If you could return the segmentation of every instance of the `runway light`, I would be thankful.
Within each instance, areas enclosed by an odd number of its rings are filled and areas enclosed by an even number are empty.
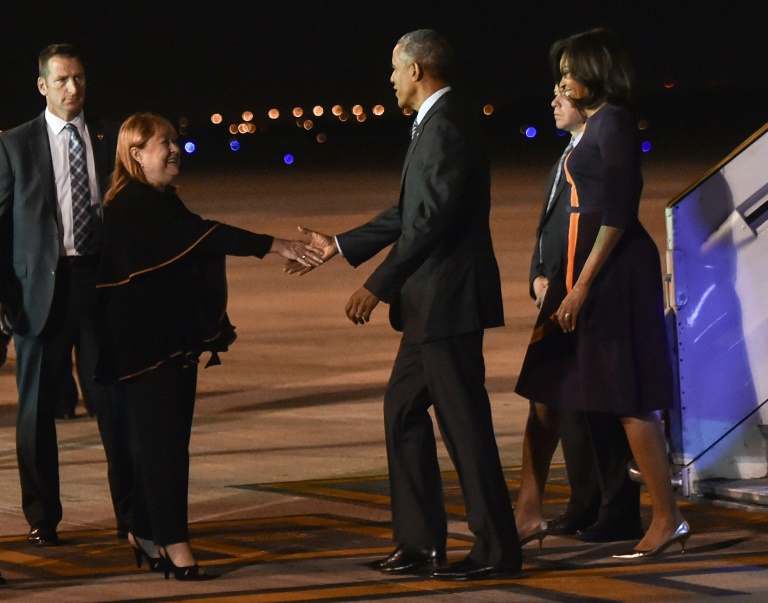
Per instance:
[[[332,109],[332,114],[337,117],[341,115],[344,111],[342,106],[340,105],[335,105]]]
[[[494,112],[494,108],[491,104],[486,104],[483,109],[483,113],[488,116],[492,114]]]
[[[537,135],[537,131],[535,127],[531,126],[530,126],[525,129],[525,136],[528,138],[533,138]]]
[[[340,121],[344,122],[348,121],[348,120],[350,116],[346,111],[342,111],[342,113],[338,116]]]
[[[638,122],[638,129],[641,130],[646,130],[649,126],[648,121],[644,119],[640,119]]]
[[[257,128],[255,124],[253,123],[249,123],[248,126],[248,133],[254,134],[257,130]]]
[[[352,109],[352,113],[357,116],[357,115],[361,115],[363,112],[363,108],[361,105],[357,104],[358,105],[354,105]]]
[[[238,125],[236,124],[231,124],[229,128],[229,132],[232,134],[237,134],[238,130]]]
[[[362,112],[356,116],[357,121],[361,123],[367,120],[367,115],[363,112]]]
[[[269,118],[275,120],[279,118],[280,114],[279,110],[275,108],[272,108],[268,113]]]
[[[185,151],[189,154],[191,154],[196,151],[196,146],[193,142],[189,141],[185,143],[184,147]]]
[[[212,115],[210,119],[213,124],[219,124],[222,122],[223,118],[221,114],[216,113]]]
[[[556,132],[559,137],[565,136],[565,135],[569,133],[565,130],[557,129]]]
[[[322,143],[326,142],[327,138],[325,134],[323,133],[319,133],[316,138],[317,142],[322,144]]]
[[[413,109],[410,107],[405,107],[402,111],[404,115],[409,116],[413,114]]]
[[[298,118],[302,116],[303,114],[303,109],[300,107],[295,107],[292,112],[294,117]]]
[[[189,119],[182,115],[179,119],[179,123],[180,127],[184,128],[188,127],[189,123]]]
[[[375,116],[380,116],[384,114],[385,110],[384,106],[379,104],[373,107],[372,112]]]
[[[286,154],[283,158],[283,160],[286,165],[290,165],[294,163],[294,156],[291,154]]]
[[[236,140],[232,140],[231,142],[230,140],[229,146],[232,151],[238,151],[241,147],[240,143]]]
[[[246,123],[242,123],[238,125],[237,129],[239,133],[244,133],[248,132],[249,126],[250,125]]]
[[[324,111],[323,107],[318,105],[313,108],[313,114],[318,117],[322,116],[324,112]]]
[[[305,119],[303,126],[305,130],[311,130],[314,126],[314,124],[312,120],[307,119],[306,121]]]
[[[253,118],[253,113],[250,111],[246,111],[244,112],[243,112],[241,118],[242,116],[243,121],[248,122],[250,122]]]
[[[676,83],[673,81],[668,81],[664,83],[664,87],[667,89],[671,89],[675,87]]]
[[[649,152],[652,148],[651,142],[647,141],[643,141],[641,147],[642,151],[645,153]]]

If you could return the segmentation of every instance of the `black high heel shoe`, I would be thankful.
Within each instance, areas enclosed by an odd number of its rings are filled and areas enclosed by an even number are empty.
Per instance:
[[[520,538],[520,545],[523,546],[537,539],[539,543],[539,548],[542,548],[542,543],[545,537],[549,535],[549,529],[550,523],[544,519],[540,524],[534,531],[524,537]]]
[[[164,571],[165,560],[161,556],[157,557],[152,557],[142,548],[138,542],[134,540],[133,542],[129,541],[133,549],[137,568],[141,569],[142,565],[142,559],[146,559],[149,570],[153,572],[159,572]]]
[[[219,577],[219,574],[214,574],[202,573],[199,565],[188,566],[180,567],[175,565],[168,555],[167,550],[162,549],[161,556],[163,563],[164,578],[169,579],[170,574],[173,573],[174,577],[177,581],[200,581],[211,580]]]

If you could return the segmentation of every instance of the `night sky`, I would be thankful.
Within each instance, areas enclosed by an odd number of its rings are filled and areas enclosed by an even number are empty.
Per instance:
[[[232,118],[247,109],[258,113],[277,106],[285,114],[294,106],[384,104],[391,120],[397,111],[389,80],[391,51],[400,34],[422,27],[436,28],[451,40],[460,60],[460,87],[479,103],[493,103],[504,125],[548,118],[552,83],[546,59],[549,47],[557,38],[595,26],[609,26],[627,47],[638,75],[638,114],[653,117],[652,124],[681,136],[701,136],[706,131],[725,133],[738,142],[768,120],[768,43],[764,32],[768,21],[768,3],[761,0],[571,1],[524,0],[466,1],[306,0],[179,2],[115,0],[73,1],[0,0],[0,45],[6,58],[0,108],[0,130],[33,118],[45,106],[36,88],[36,56],[48,43],[69,41],[79,47],[88,71],[87,115],[120,120],[138,110],[153,110],[173,119],[187,115],[191,128],[206,123],[215,111]]]

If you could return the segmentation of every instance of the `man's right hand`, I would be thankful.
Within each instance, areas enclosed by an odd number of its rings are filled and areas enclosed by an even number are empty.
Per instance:
[[[13,331],[10,319],[9,308],[5,304],[0,303],[0,333],[9,337],[11,336]]]
[[[329,260],[339,253],[334,237],[313,230],[299,225],[298,230],[304,235],[310,237],[309,245],[321,251],[322,253],[322,261],[325,262]],[[285,263],[284,272],[291,274],[296,274],[303,275],[313,270],[313,266],[305,266],[295,261],[290,261]]]
[[[541,308],[541,307],[549,285],[549,281],[546,277],[539,276],[534,279],[533,284],[533,290],[535,297],[535,303],[537,308]]]

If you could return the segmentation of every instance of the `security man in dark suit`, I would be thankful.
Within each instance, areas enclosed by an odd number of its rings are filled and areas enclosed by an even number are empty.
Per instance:
[[[639,512],[639,487],[629,479],[627,467],[631,454],[622,425],[613,417],[564,409],[553,412],[552,408],[532,401],[524,441],[521,486],[515,513],[520,536],[524,543],[536,539],[540,541],[547,535],[573,535],[588,542],[605,542],[642,537]],[[530,294],[540,308],[551,278],[560,270],[563,259],[564,242],[567,238],[570,189],[563,170],[563,161],[573,147],[577,145],[585,128],[586,116],[565,98],[556,86],[552,104],[556,126],[571,135],[571,140],[560,160],[551,170],[547,179],[545,200],[542,208],[530,270]],[[559,439],[562,445],[571,492],[566,512],[548,523],[542,519],[542,496],[550,462]]]
[[[351,265],[357,267],[391,244],[387,257],[348,302],[345,313],[352,322],[363,326],[380,300],[390,305],[390,322],[403,336],[384,398],[385,427],[392,506],[393,534],[397,547],[391,555],[371,565],[380,572],[430,572],[435,579],[463,580],[516,575],[521,568],[521,552],[494,434],[491,409],[484,382],[483,329],[504,325],[500,280],[489,228],[490,196],[490,170],[487,152],[473,123],[448,84],[451,51],[442,37],[432,30],[420,30],[404,35],[394,48],[392,81],[400,107],[418,112],[402,173],[399,202],[362,226],[334,237],[306,230],[328,258],[340,252]],[[467,558],[444,567],[447,522],[432,422],[427,410],[433,405],[446,446],[458,473],[475,542]]]
[[[10,233],[11,244],[0,247],[0,314],[13,331],[16,352],[19,401],[17,421],[17,453],[21,484],[23,511],[30,527],[29,542],[39,547],[58,543],[57,526],[63,516],[60,498],[55,406],[75,349],[82,384],[95,404],[99,428],[108,463],[108,475],[119,535],[129,524],[132,483],[131,460],[124,420],[117,416],[106,387],[95,383],[92,378],[96,360],[95,288],[101,237],[101,199],[115,162],[116,134],[84,120],[83,109],[86,88],[85,69],[76,51],[71,45],[60,44],[47,47],[40,53],[38,87],[48,106],[40,117],[0,134],[0,232]]]

